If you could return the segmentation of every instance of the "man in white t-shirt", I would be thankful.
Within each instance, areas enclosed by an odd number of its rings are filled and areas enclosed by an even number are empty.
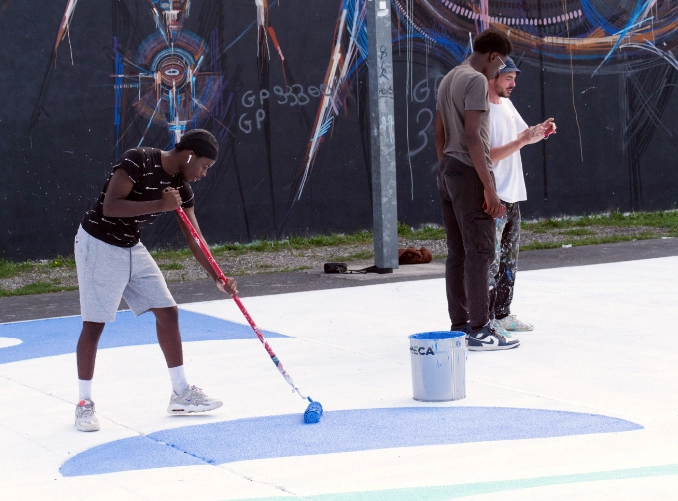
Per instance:
[[[494,79],[490,80],[488,89],[490,104],[490,151],[497,192],[506,210],[504,214],[496,219],[495,258],[489,270],[490,308],[489,314],[495,330],[506,337],[510,337],[512,331],[533,331],[533,326],[516,318],[510,311],[517,268],[521,217],[518,203],[527,199],[521,159],[519,150],[523,147],[540,141],[556,130],[555,124],[552,118],[531,128],[527,125],[508,98],[516,84],[516,77],[520,71],[510,57],[506,59],[506,66],[502,68]]]

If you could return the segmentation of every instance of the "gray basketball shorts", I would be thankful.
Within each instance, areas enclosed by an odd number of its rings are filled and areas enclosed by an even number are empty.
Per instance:
[[[134,314],[138,316],[154,308],[172,307],[176,305],[159,268],[144,245],[140,242],[131,248],[124,248],[111,245],[91,236],[81,226],[75,238],[74,250],[79,286],[82,321],[102,323],[115,321],[120,299],[124,298]]]

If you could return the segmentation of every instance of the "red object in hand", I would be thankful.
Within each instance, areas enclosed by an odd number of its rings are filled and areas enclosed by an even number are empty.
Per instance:
[[[506,205],[505,207],[502,203],[499,216],[497,218],[503,217],[503,216],[506,212]],[[487,208],[487,203],[485,202],[484,201],[482,206],[483,210],[486,210]]]
[[[553,125],[544,133],[544,136],[545,138],[549,136],[550,134],[555,133],[555,129]]]

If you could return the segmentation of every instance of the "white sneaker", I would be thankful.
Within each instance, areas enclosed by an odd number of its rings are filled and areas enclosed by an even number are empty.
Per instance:
[[[495,319],[496,320],[491,320],[491,326],[493,327],[497,334],[501,335],[507,338],[511,338],[513,334],[506,330],[503,326],[499,321]]]
[[[83,399],[76,405],[75,416],[75,423],[76,427],[79,431],[88,432],[98,431],[101,428],[95,412],[95,405],[93,401],[87,399]]]
[[[520,345],[520,341],[516,339],[508,340],[503,336],[498,334],[489,323],[476,333],[470,333],[467,337],[467,347],[469,351],[487,351],[506,350],[516,348]]]
[[[507,331],[520,332],[531,331],[535,328],[533,325],[522,321],[517,319],[515,315],[510,315],[500,320],[496,320],[496,322],[501,324],[503,328]]]
[[[201,389],[195,386],[189,386],[180,396],[173,392],[167,410],[168,414],[175,414],[182,415],[186,414],[210,411],[220,407],[224,404],[222,401],[208,397]]]

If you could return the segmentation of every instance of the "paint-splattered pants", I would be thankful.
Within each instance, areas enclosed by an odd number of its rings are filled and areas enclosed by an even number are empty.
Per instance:
[[[489,278],[490,318],[502,319],[510,314],[510,306],[512,301],[518,261],[521,216],[518,202],[512,203],[501,202],[508,208],[504,215],[496,220],[495,256],[489,271]]]
[[[481,209],[484,201],[484,187],[474,167],[467,165],[451,156],[445,156],[439,164],[437,180],[442,209],[443,220],[447,239],[446,282],[448,309],[453,329],[458,330],[470,323],[472,329],[480,328],[489,321],[489,300],[487,281],[490,265],[494,255],[495,220]]]

